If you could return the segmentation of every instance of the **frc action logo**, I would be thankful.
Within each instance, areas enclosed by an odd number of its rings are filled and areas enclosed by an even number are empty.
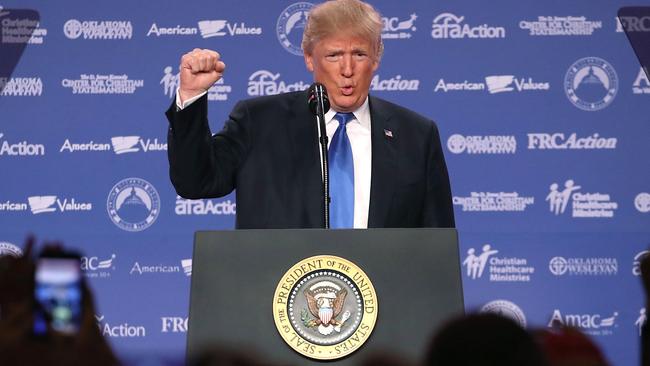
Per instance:
[[[121,229],[126,231],[135,232],[144,230],[151,226],[156,220],[160,211],[160,197],[157,191],[153,185],[145,180],[140,178],[126,178],[113,186],[109,193],[107,200],[107,208],[108,214],[112,222]]]
[[[120,324],[110,323],[107,321],[104,315],[95,315],[95,318],[99,327],[101,333],[103,337],[118,338],[140,338],[146,336],[146,328],[141,325],[132,325],[125,322]]]
[[[595,111],[600,110],[608,106],[614,99],[618,91],[618,76],[612,65],[603,59],[596,57],[587,57],[578,60],[571,65],[564,78],[564,86],[565,92],[568,98],[573,105],[585,111]]]
[[[276,34],[280,43],[285,50],[290,53],[298,56],[302,56],[303,52],[301,47],[302,37],[307,21],[309,11],[313,8],[314,4],[306,2],[298,2],[290,5],[281,12],[276,24]]]

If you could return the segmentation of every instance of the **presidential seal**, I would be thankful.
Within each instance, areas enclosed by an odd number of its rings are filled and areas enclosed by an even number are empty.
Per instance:
[[[320,360],[331,360],[344,357],[356,351],[366,342],[374,328],[378,312],[378,304],[375,290],[368,276],[355,264],[343,258],[329,255],[322,255],[304,259],[288,270],[282,278],[276,289],[273,301],[273,315],[278,331],[286,343],[297,352],[307,357]]]

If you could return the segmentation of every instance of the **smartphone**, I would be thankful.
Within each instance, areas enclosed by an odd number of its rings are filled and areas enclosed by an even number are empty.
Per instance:
[[[81,322],[82,304],[82,291],[81,284],[82,278],[79,255],[71,253],[57,253],[55,254],[42,255],[37,259],[35,278],[35,291],[34,334],[39,335],[46,335],[49,330],[67,335],[77,334]]]

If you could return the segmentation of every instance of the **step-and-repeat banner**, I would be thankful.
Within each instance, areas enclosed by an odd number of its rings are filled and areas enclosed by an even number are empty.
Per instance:
[[[452,1],[382,1],[372,2],[383,15],[385,54],[371,85],[371,93],[427,115],[438,123],[450,173],[460,238],[463,282],[467,309],[506,313],[528,327],[547,328],[554,322],[577,327],[592,337],[615,365],[636,365],[640,326],[646,319],[637,261],[650,244],[650,86],[615,15],[624,1]],[[219,199],[187,200],[177,196],[168,178],[165,109],[170,105],[178,82],[179,56],[195,47],[219,50],[228,66],[225,76],[208,93],[211,129],[218,131],[234,103],[241,99],[304,89],[311,83],[299,46],[310,2],[286,1],[151,1],[0,1],[1,44],[29,43],[11,77],[0,79],[0,253],[16,253],[29,232],[41,239],[57,239],[84,252],[82,271],[97,295],[97,323],[122,357],[132,363],[149,362],[169,363],[184,360],[193,235],[196,230],[233,229],[236,205],[233,194]],[[639,32],[650,32],[650,19],[623,19]],[[14,9],[36,9],[41,19],[36,23]]]

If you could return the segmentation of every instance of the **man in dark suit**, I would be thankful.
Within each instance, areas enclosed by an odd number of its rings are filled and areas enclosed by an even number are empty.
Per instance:
[[[315,81],[323,83],[329,94],[331,109],[325,116],[330,143],[329,152],[332,194],[332,227],[454,227],[454,220],[448,176],[437,128],[433,122],[411,111],[368,94],[373,73],[377,69],[383,49],[381,41],[382,18],[371,6],[357,0],[338,0],[319,5],[311,10],[303,39],[306,68],[313,73]],[[318,127],[307,103],[307,92],[296,92],[241,101],[234,108],[222,131],[212,137],[208,124],[206,90],[220,78],[225,68],[219,54],[213,51],[196,49],[181,58],[180,84],[176,101],[167,112],[170,125],[168,139],[171,180],[179,195],[188,198],[209,198],[223,196],[237,189],[237,228],[323,228],[323,203],[321,159],[318,141]]]

